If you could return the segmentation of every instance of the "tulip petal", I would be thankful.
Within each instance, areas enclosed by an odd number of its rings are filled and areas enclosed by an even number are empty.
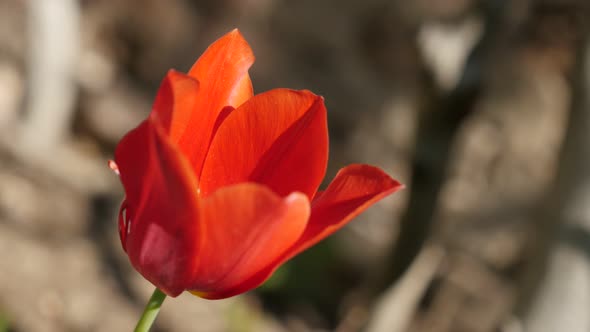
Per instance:
[[[207,49],[195,63],[188,74],[200,81],[203,87],[204,96],[210,107],[216,111],[226,106],[230,106],[237,107],[253,96],[253,89],[251,81],[248,74],[248,70],[254,62],[255,57],[249,45],[238,30],[234,29],[210,45]]]
[[[252,85],[248,74],[248,70],[254,61],[254,56],[250,47],[238,30],[233,30],[212,44],[197,61],[187,74],[199,81],[200,85],[193,109],[185,118],[185,129],[178,139],[177,143],[189,160],[197,176],[200,174],[204,159],[210,144],[217,119],[221,111],[228,106],[236,108],[253,96]]]
[[[312,246],[344,226],[355,217],[372,205],[383,198],[401,189],[403,185],[392,179],[379,168],[367,165],[355,164],[346,167],[340,170],[332,182],[312,203],[312,210],[310,219],[303,234],[293,246],[283,255],[247,280],[231,289],[227,290],[228,295],[237,293],[247,285],[263,283],[283,263],[308,248]]]
[[[184,135],[192,115],[195,111],[198,104],[199,83],[196,79],[192,77],[174,70],[169,70],[161,84],[154,102],[150,118],[159,123],[168,135],[171,141],[175,143],[179,142],[180,138]]]
[[[322,98],[308,91],[297,91],[285,89],[276,89],[255,96],[228,115],[217,131],[204,164],[199,187],[201,194],[206,196],[221,187],[242,182],[254,182],[267,185],[277,194],[284,196],[294,191],[301,192],[312,198],[321,182],[326,170],[328,155],[328,138],[325,107]]]
[[[304,194],[295,192],[282,199],[266,187],[253,183],[243,183],[222,188],[200,202],[200,218],[202,225],[201,243],[198,255],[195,257],[196,265],[193,282],[188,286],[198,296],[212,299],[232,296],[258,286],[263,280],[256,283],[243,284],[243,282],[275,260],[296,242],[305,229],[310,211],[309,201]],[[228,294],[229,289],[235,290]]]
[[[120,228],[123,245],[133,265],[144,277],[170,296],[177,296],[185,289],[194,269],[192,263],[198,244],[198,216],[196,186],[196,181],[188,163],[174,145],[170,143],[163,129],[159,127],[149,118],[125,136],[116,148],[115,157],[120,173],[120,177],[126,192],[125,215]]]
[[[288,256],[292,257],[312,246],[341,228],[372,205],[387,196],[403,188],[402,184],[392,178],[380,169],[373,166],[361,164],[353,164],[341,169],[333,180],[322,194],[313,199],[312,206],[312,213],[307,227],[304,233],[298,241],[290,250]]]
[[[121,205],[119,210],[118,221],[118,227],[121,244],[126,253],[126,242],[127,234],[129,233],[130,219],[127,213],[128,204],[126,199],[124,199]]]

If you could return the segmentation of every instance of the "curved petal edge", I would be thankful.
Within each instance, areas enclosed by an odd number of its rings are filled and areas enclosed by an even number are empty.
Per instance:
[[[240,284],[217,295],[214,299],[232,296],[242,292],[246,289],[250,289],[261,284],[269,278],[275,270],[288,260],[340,229],[366,209],[383,198],[405,187],[377,167],[361,164],[354,164],[341,169],[327,189],[319,194],[312,202],[312,209],[310,219],[301,237],[281,256]],[[211,298],[200,294],[196,294],[206,298]]]
[[[265,186],[254,183],[243,183],[222,188],[200,202],[201,244],[194,262],[195,269],[191,283],[187,288],[194,294],[211,299],[232,296],[258,286],[258,284],[243,284],[242,281],[250,278],[286,252],[300,237],[304,231],[308,221],[310,212],[310,205],[306,195],[295,191],[283,199]],[[232,292],[237,287],[237,293]]]
[[[193,272],[192,259],[197,252],[199,228],[196,189],[196,181],[188,163],[179,151],[170,141],[161,128],[149,118],[123,138],[115,152],[115,158],[126,193],[126,198],[120,212],[120,234],[123,246],[132,264],[145,278],[170,296],[177,296],[185,290]]]
[[[322,97],[305,90],[275,89],[255,96],[229,114],[220,126],[212,142],[202,170],[200,186],[201,193],[205,196],[224,186],[242,182],[256,182],[266,185],[279,195],[284,196],[294,191],[305,193],[310,199],[314,196],[325,174],[328,158],[328,143],[327,114]]]

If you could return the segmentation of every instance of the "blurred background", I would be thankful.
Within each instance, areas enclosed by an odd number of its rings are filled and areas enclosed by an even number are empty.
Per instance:
[[[250,71],[256,93],[276,87],[306,88],[324,96],[328,107],[331,142],[328,181],[340,167],[352,162],[375,163],[408,187],[378,204],[334,236],[285,265],[262,288],[239,297],[212,302],[188,295],[166,300],[154,331],[222,331],[513,332],[590,332],[590,138],[590,3],[586,0],[298,0],[116,0],[0,0],[0,332],[75,331],[131,331],[153,289],[129,264],[118,240],[116,214],[124,191],[106,165],[118,140],[148,114],[159,83],[169,68],[186,71],[209,44],[233,28],[240,28],[258,58]]]

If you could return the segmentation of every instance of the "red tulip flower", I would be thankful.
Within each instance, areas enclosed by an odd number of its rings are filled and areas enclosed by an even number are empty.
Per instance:
[[[376,167],[365,165],[351,165],[340,170],[330,185],[323,191],[317,191],[326,171],[328,155],[328,138],[326,109],[322,98],[308,91],[277,89],[254,95],[248,71],[254,60],[253,52],[238,30],[234,30],[213,43],[186,74],[171,70],[162,82],[149,117],[125,136],[117,146],[113,167],[117,167],[126,195],[119,215],[119,228],[122,245],[132,264],[143,276],[166,294],[174,297],[186,290],[207,299],[220,299],[243,293],[260,285],[284,262],[336,231],[377,201],[399,189],[401,185]]]

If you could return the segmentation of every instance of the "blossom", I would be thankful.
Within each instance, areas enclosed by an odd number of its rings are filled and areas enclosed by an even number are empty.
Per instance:
[[[259,286],[284,262],[333,233],[375,202],[399,189],[401,185],[376,167],[357,164],[342,168],[324,191],[317,191],[326,171],[328,152],[327,116],[323,98],[305,90],[277,89],[254,95],[248,70],[254,61],[253,52],[238,30],[233,30],[212,44],[185,75],[170,69],[161,85],[148,118],[122,138],[116,149],[114,163],[126,194],[119,213],[119,231],[122,245],[135,269],[148,280],[168,295],[176,296],[186,290],[204,298],[216,299],[234,296]]]

